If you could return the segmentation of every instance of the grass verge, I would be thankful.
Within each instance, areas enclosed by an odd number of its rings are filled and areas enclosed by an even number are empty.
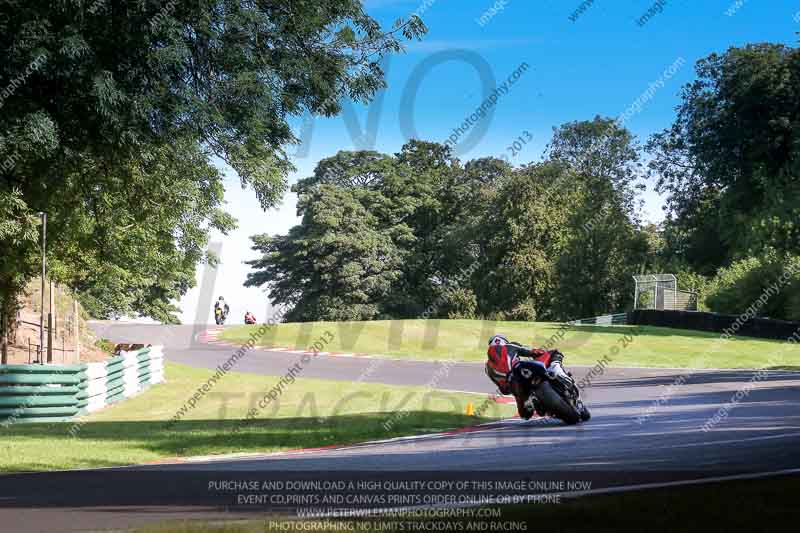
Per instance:
[[[246,452],[265,452],[348,443],[441,431],[514,415],[512,406],[491,403],[484,417],[467,417],[465,411],[467,401],[482,402],[481,396],[465,394],[428,395],[424,387],[404,387],[298,378],[284,390],[283,394],[251,423],[243,424],[246,412],[278,381],[278,377],[230,373],[220,380],[180,422],[169,428],[166,423],[209,377],[212,371],[175,364],[167,364],[167,383],[156,385],[143,394],[72,423],[34,424],[19,423],[0,429],[0,472],[31,471],[112,466],[147,462],[173,457]],[[391,416],[394,421],[389,431],[383,425]]]
[[[555,346],[568,356],[567,363],[573,365],[593,365],[601,358],[608,357],[610,366],[630,366],[696,368],[760,368],[764,366],[787,369],[800,369],[800,346],[780,341],[740,337],[722,341],[719,334],[648,326],[563,326],[557,323],[535,322],[498,322],[471,320],[399,320],[395,321],[288,323],[272,328],[256,342],[262,346],[281,346],[306,349],[319,339],[333,337],[322,349],[328,351],[368,353],[387,357],[432,360],[454,359],[464,361],[484,361],[487,338],[495,332],[500,332],[517,341],[536,346],[546,345],[549,339],[556,338]],[[259,326],[229,326],[218,338],[236,343],[245,343]],[[556,337],[563,332],[563,338]]]
[[[555,532],[596,533],[627,531],[669,532],[768,531],[779,525],[791,525],[793,529],[800,520],[800,509],[795,501],[800,490],[800,477],[795,476],[749,481],[718,483],[677,488],[660,489],[564,500],[560,504],[501,506],[492,509],[492,517],[472,518],[439,516],[427,519],[397,517],[355,520],[292,521],[275,517],[257,521],[230,522],[225,524],[214,524],[188,521],[157,524],[136,529],[135,533],[237,533],[311,531],[319,532],[372,531],[530,531],[544,530]]]

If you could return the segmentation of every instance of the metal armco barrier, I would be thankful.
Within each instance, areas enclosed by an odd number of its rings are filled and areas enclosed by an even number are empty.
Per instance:
[[[578,319],[568,322],[569,325],[623,325],[628,324],[628,313],[620,313],[618,314],[603,315],[589,318]]]
[[[150,385],[164,381],[163,346],[154,346],[123,353],[104,362],[69,365],[0,365],[0,424],[27,422],[48,422],[67,421],[138,394]]]

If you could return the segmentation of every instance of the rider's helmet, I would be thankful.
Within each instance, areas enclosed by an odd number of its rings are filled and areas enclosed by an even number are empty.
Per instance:
[[[489,346],[498,345],[503,346],[509,344],[508,338],[501,334],[496,334],[490,338],[488,344]]]
[[[220,301],[224,301],[224,299],[221,295],[218,299]]]

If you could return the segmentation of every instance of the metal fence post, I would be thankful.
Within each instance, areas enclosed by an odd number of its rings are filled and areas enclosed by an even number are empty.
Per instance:
[[[40,343],[38,353],[38,358],[40,365],[44,356],[43,347],[44,349],[44,298],[45,288],[46,266],[46,234],[47,214],[43,212],[41,214],[42,225],[41,246],[42,259],[41,270],[41,297],[40,302],[41,306],[40,313]]]
[[[80,359],[80,341],[79,336],[80,332],[79,323],[79,309],[77,299],[73,299],[73,325],[74,345],[75,363],[79,363]]]
[[[53,339],[54,341],[53,331],[54,323],[53,318],[54,298],[53,281],[50,282],[49,301],[49,308],[47,322],[48,331],[47,356],[47,363],[53,363]]]

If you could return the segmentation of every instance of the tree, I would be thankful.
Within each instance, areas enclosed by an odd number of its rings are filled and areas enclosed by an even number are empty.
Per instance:
[[[183,294],[194,281],[194,266],[210,230],[228,231],[233,220],[219,212],[223,182],[210,161],[217,156],[236,170],[244,186],[250,186],[265,209],[275,205],[286,190],[286,174],[292,168],[282,148],[295,140],[286,119],[306,111],[328,115],[338,114],[340,97],[364,102],[385,84],[379,62],[384,55],[401,51],[400,37],[417,38],[426,30],[418,18],[399,21],[386,33],[363,10],[359,0],[248,2],[239,0],[93,1],[13,0],[0,4],[0,46],[5,56],[0,68],[2,94],[0,120],[0,199],[5,202],[14,195],[14,224],[28,223],[38,210],[49,213],[50,256],[54,276],[81,290],[91,308],[105,316],[136,311],[166,320],[173,310],[169,302]],[[33,240],[17,238],[5,241],[11,260],[2,262],[0,294],[6,308],[14,307],[19,283],[34,274]]]
[[[481,314],[504,319],[531,320],[536,318],[547,319],[553,317],[552,308],[555,299],[556,261],[563,251],[569,239],[569,206],[573,204],[576,192],[571,185],[574,179],[568,167],[562,163],[548,161],[538,164],[525,166],[515,171],[503,182],[482,222],[482,266],[476,274],[476,290]]]
[[[250,264],[255,268],[248,278],[248,285],[269,286],[274,302],[293,306],[290,318],[306,320],[340,317],[425,317],[474,316],[478,305],[473,286],[473,275],[480,261],[475,229],[489,204],[490,191],[510,170],[510,166],[499,160],[488,158],[468,163],[464,168],[451,154],[448,146],[413,139],[392,156],[369,151],[340,152],[319,162],[312,175],[299,181],[292,189],[299,194],[298,209],[303,221],[285,236],[254,236],[255,248],[263,256]]]
[[[360,187],[379,188],[384,182],[385,175],[394,171],[393,167],[394,163],[392,157],[373,151],[339,151],[334,156],[323,159],[316,166],[313,175],[307,178],[299,180],[291,189],[296,192],[304,191],[318,184],[330,184],[345,188],[355,188]]]
[[[629,130],[618,125],[614,119],[597,116],[592,120],[570,122],[553,129],[553,138],[547,149],[547,154],[551,159],[568,164],[583,181],[591,194],[589,199],[595,198],[592,210],[602,209],[609,196],[613,194],[612,202],[616,205],[632,220],[636,220],[636,198],[637,192],[644,189],[644,185],[635,183],[641,178],[641,149]]]
[[[36,224],[37,220],[27,207],[19,190],[13,190],[9,192],[0,190],[0,249],[4,250],[0,257],[0,296],[7,294],[18,294],[24,289],[26,280],[22,273],[35,259],[31,256],[18,256],[4,251],[16,249],[24,250],[31,254],[37,240]],[[5,318],[9,321],[11,342],[15,342],[15,334],[16,302],[10,299],[3,299],[0,303],[0,319]]]
[[[320,320],[389,317],[491,317],[520,320],[573,318],[578,314],[622,309],[630,298],[630,277],[642,262],[655,256],[650,236],[641,232],[634,221],[638,150],[630,134],[602,118],[594,121],[604,127],[589,127],[584,123],[567,124],[557,132],[554,144],[558,158],[516,169],[496,158],[482,158],[461,164],[445,145],[417,140],[408,141],[394,157],[371,152],[342,152],[319,162],[313,174],[295,185],[302,222],[285,236],[256,236],[253,243],[263,257],[250,263],[254,268],[246,284],[269,287],[274,302],[291,305],[290,320]],[[580,153],[576,146],[594,146],[595,154],[588,159],[574,160],[570,154]]]
[[[481,266],[485,263],[488,232],[486,224],[487,214],[491,212],[501,187],[509,178],[513,169],[508,163],[498,158],[487,157],[469,161],[451,173],[439,195],[444,209],[440,224],[435,230],[439,246],[435,257],[438,265],[436,275],[438,279],[436,315],[454,318],[474,318],[478,316],[479,304],[476,292],[476,284]]]
[[[668,243],[699,272],[708,275],[735,260],[776,250],[784,254],[800,249],[800,142],[800,50],[777,44],[760,44],[730,49],[722,55],[714,54],[696,63],[697,79],[683,89],[676,119],[670,128],[652,136],[647,146],[654,156],[649,166],[651,175],[657,178],[659,191],[666,193],[669,216],[667,224]]]
[[[704,300],[709,309],[716,312],[739,315],[749,311],[755,316],[761,316],[775,319],[796,320],[800,319],[800,256],[785,256],[772,252],[759,257],[751,257],[735,262],[728,267],[723,267],[708,285]]]
[[[631,133],[610,119],[596,117],[593,121],[574,122],[563,125],[555,131],[549,152],[551,158],[566,165],[572,170],[574,194],[569,204],[557,197],[554,208],[568,211],[568,236],[563,250],[556,263],[558,296],[553,303],[554,314],[561,318],[574,318],[624,310],[630,302],[630,280],[649,253],[647,236],[640,233],[636,208],[637,191],[642,187],[636,183],[640,176],[640,149]]]
[[[328,184],[322,184],[302,195],[298,204],[298,211],[303,214],[301,224],[292,228],[287,236],[257,235],[253,237],[254,249],[263,255],[260,259],[247,262],[256,270],[248,275],[246,286],[269,286],[272,301],[290,305],[291,309],[285,317],[290,321],[333,320],[367,320],[380,317],[384,310],[384,302],[393,284],[401,275],[401,264],[405,254],[394,244],[393,237],[399,232],[398,228],[384,228],[377,217],[370,213],[370,207],[379,202],[380,193],[361,188],[344,188]]]
[[[234,219],[222,210],[223,190],[220,171],[205,163],[205,157],[191,144],[165,148],[154,154],[151,163],[123,176],[112,173],[94,178],[95,189],[84,190],[81,177],[71,176],[66,180],[66,198],[80,198],[67,221],[75,227],[61,228],[62,235],[81,236],[91,241],[74,243],[63,239],[57,242],[58,249],[50,263],[50,275],[76,289],[86,310],[96,318],[109,318],[140,313],[166,323],[176,323],[174,303],[195,283],[195,265],[202,260],[210,260],[205,254],[209,226],[224,232],[234,227]]]
[[[409,206],[409,210],[403,222],[410,228],[413,238],[408,249],[409,253],[403,265],[403,275],[396,285],[392,303],[392,311],[395,316],[410,317],[419,316],[428,310],[434,317],[445,311],[437,302],[447,285],[447,281],[459,258],[446,254],[444,238],[444,225],[459,220],[457,215],[458,207],[447,201],[445,192],[452,183],[455,175],[459,172],[460,164],[452,155],[450,148],[442,144],[418,140],[410,140],[395,156],[397,170],[392,181],[386,184],[384,195],[397,203]]]

